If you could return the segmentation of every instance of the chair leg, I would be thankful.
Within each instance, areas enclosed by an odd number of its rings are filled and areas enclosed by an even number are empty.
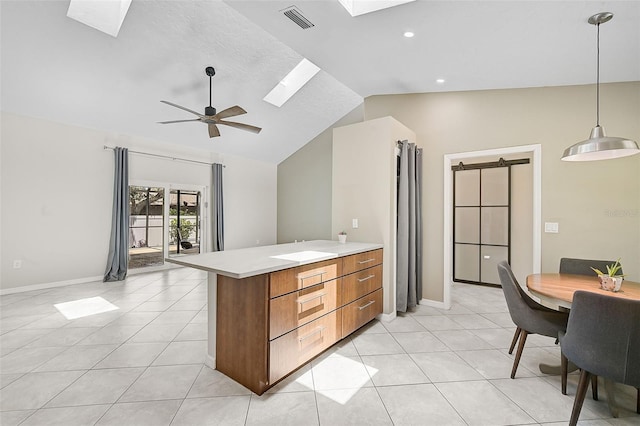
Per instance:
[[[597,375],[593,375],[591,376],[591,380],[592,394],[593,400],[598,400],[598,383],[597,379],[598,379]]]
[[[515,377],[516,371],[524,348],[527,336],[529,333],[525,330],[521,330],[520,340],[512,369],[511,376],[510,376],[513,380]]]
[[[590,373],[583,369],[581,372],[571,415],[569,426],[576,426],[582,407],[586,393],[590,380]]]
[[[563,395],[567,395],[567,385],[568,365],[568,360],[565,355],[561,352],[561,391]]]
[[[514,334],[509,350],[508,354],[512,354],[514,348],[522,331],[523,330],[519,327],[517,327]]]

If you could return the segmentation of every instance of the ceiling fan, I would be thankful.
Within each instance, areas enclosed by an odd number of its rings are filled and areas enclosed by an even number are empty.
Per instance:
[[[247,113],[244,109],[237,105],[226,109],[217,113],[215,108],[211,104],[212,82],[212,78],[215,74],[215,69],[209,66],[204,69],[210,80],[209,106],[205,107],[205,113],[201,114],[195,111],[168,101],[163,100],[159,101],[191,113],[199,117],[192,119],[165,121],[159,122],[161,124],[168,124],[185,122],[198,121],[202,122],[208,125],[208,130],[210,138],[221,136],[217,125],[224,125],[252,132],[258,134],[261,130],[261,128],[247,124],[223,120],[223,119]]]

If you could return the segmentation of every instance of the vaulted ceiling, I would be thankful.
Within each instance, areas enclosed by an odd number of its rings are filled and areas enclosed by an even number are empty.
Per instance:
[[[365,97],[376,94],[411,93],[590,84],[595,82],[596,28],[585,21],[592,14],[606,10],[615,13],[613,20],[601,26],[601,82],[640,81],[640,1],[455,1],[421,0],[352,18],[337,0],[259,1],[133,1],[117,39],[66,17],[69,1],[4,1],[0,2],[1,26],[1,110],[86,127],[279,163],[362,102]],[[220,110],[239,104],[249,113],[232,119],[264,128],[258,135],[220,125],[221,137],[210,139],[203,123],[160,125],[158,121],[194,118],[190,114],[158,102],[164,99],[203,113],[208,101],[209,80],[204,71],[208,65],[217,69],[213,82],[213,106]],[[281,108],[275,107],[261,99],[305,56],[322,70]],[[281,12],[292,4],[315,26],[303,30]],[[405,30],[415,32],[414,38],[402,37]]]

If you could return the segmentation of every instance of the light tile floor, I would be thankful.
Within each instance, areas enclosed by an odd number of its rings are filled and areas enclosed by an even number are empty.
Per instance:
[[[560,394],[560,377],[543,375],[538,369],[538,362],[559,363],[559,349],[551,338],[530,335],[515,381],[509,378],[513,357],[507,353],[514,330],[500,289],[458,284],[452,288],[453,307],[449,311],[423,306],[388,323],[374,321],[344,340],[259,397],[203,363],[206,347],[206,274],[187,268],[129,276],[125,283],[92,283],[0,296],[1,425],[152,425],[379,425],[564,425],[569,419],[578,376],[571,375],[567,397]],[[581,416],[581,425],[640,425],[640,417],[635,412],[635,389],[617,385],[615,394],[621,407],[619,419],[612,419],[602,390],[600,402],[587,397]],[[99,296],[120,309],[68,321],[53,304]]]

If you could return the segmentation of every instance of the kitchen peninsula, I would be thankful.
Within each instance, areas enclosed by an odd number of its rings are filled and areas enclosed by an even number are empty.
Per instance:
[[[207,365],[220,371],[259,395],[290,373],[334,344],[382,313],[382,244],[316,240],[312,241],[247,248],[165,259],[169,262],[208,271],[208,346]]]

